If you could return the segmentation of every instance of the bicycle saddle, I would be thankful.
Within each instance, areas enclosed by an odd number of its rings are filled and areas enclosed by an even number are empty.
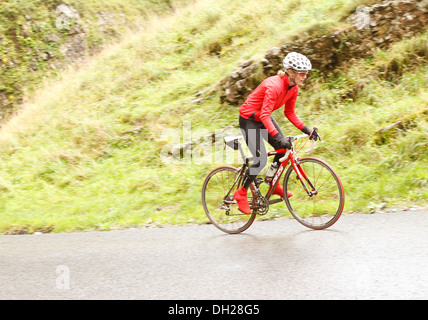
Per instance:
[[[244,138],[243,137],[242,135],[240,136],[229,136],[224,138],[224,141],[226,145],[235,150],[238,150],[239,148],[239,144],[240,144],[239,140]]]

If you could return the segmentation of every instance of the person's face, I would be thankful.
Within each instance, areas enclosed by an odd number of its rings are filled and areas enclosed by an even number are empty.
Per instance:
[[[296,85],[301,86],[305,80],[307,76],[308,72],[309,71],[303,71],[299,72],[292,70],[294,79]]]

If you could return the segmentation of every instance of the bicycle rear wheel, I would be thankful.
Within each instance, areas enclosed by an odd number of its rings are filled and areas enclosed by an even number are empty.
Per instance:
[[[284,177],[284,190],[293,193],[293,196],[285,199],[287,207],[296,220],[306,227],[319,230],[327,228],[334,224],[339,218],[343,210],[345,199],[343,187],[341,182],[338,176],[332,168],[325,162],[319,159],[309,157],[298,160],[298,167],[301,171],[302,175],[307,177],[305,183],[312,195],[308,195],[297,175],[290,165]],[[310,187],[311,183],[314,188]]]
[[[238,187],[238,182],[231,191],[231,188],[237,177],[238,169],[227,166],[223,166],[215,169],[208,174],[203,184],[202,191],[202,201],[205,212],[210,221],[219,229],[224,232],[234,234],[242,232],[248,228],[254,221],[256,213],[253,209],[251,214],[244,214],[238,210],[238,205],[232,196]],[[251,185],[248,195],[248,199],[250,207],[257,198],[252,186]]]

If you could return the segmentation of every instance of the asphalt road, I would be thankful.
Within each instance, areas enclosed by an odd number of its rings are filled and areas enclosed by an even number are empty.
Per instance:
[[[418,210],[389,213],[343,215],[333,227],[320,232],[307,229],[291,219],[256,222],[244,234],[227,236],[211,225],[99,232],[13,236],[0,236],[0,299],[258,299],[428,299],[428,210]]]

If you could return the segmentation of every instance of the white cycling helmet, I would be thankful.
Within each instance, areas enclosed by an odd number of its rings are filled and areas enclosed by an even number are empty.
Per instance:
[[[284,58],[283,63],[285,69],[292,69],[296,71],[307,71],[311,70],[312,66],[310,60],[305,56],[299,53],[295,52],[291,52]]]

